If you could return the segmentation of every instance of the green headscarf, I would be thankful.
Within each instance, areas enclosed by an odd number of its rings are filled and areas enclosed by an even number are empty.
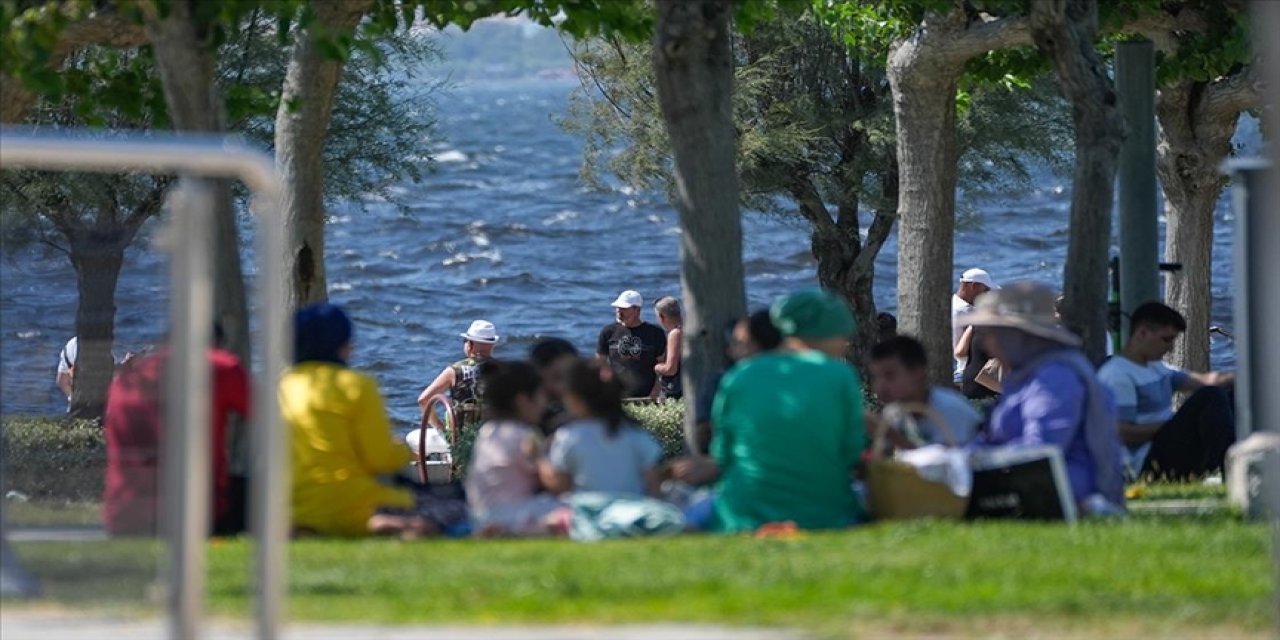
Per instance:
[[[774,324],[784,336],[813,339],[821,339],[851,335],[855,327],[853,316],[846,302],[840,297],[826,290],[817,288],[798,291],[784,296],[775,302],[769,312]]]

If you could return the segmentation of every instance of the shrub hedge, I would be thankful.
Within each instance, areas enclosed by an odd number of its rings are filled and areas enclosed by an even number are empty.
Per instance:
[[[44,417],[10,417],[0,422],[0,429],[4,442],[3,472],[0,476],[0,496],[14,490],[36,500],[97,501],[102,497],[106,460],[104,431],[98,422]],[[662,446],[665,460],[678,456],[684,452],[683,405],[677,401],[629,404],[627,410],[632,418],[652,433]],[[465,472],[479,424],[466,424],[460,429],[458,441],[454,448],[455,477],[461,477]]]
[[[73,501],[98,501],[102,497],[106,460],[104,430],[96,421],[55,418],[13,417],[0,421],[0,433],[4,443],[3,471],[0,480],[4,495],[13,490],[34,499],[55,499]]]

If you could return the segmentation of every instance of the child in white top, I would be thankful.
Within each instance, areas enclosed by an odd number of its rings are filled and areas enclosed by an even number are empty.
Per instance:
[[[541,492],[537,463],[541,442],[540,432],[533,426],[542,416],[546,403],[542,381],[535,368],[524,362],[489,361],[481,365],[480,376],[485,389],[484,399],[489,419],[480,429],[473,447],[470,465],[465,483],[469,510],[477,536],[511,535],[516,536],[563,535],[567,530],[567,510],[554,496]]]

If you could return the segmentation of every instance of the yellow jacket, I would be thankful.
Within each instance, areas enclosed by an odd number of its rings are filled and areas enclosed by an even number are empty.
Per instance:
[[[353,370],[325,362],[305,362],[289,369],[280,381],[279,398],[283,418],[290,430],[292,466],[292,489],[291,508],[293,525],[327,535],[361,536],[367,532],[367,520],[380,508],[412,509],[415,501],[409,492],[382,484],[377,476],[395,473],[410,462],[411,454],[408,448],[392,439],[383,400],[374,379]]]

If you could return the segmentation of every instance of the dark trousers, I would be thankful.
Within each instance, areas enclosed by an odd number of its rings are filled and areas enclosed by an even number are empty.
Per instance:
[[[1192,394],[1173,417],[1156,432],[1141,475],[1173,480],[1185,480],[1196,479],[1223,468],[1227,449],[1234,443],[1236,436],[1234,420],[1234,400],[1231,393],[1223,387],[1203,387]]]

